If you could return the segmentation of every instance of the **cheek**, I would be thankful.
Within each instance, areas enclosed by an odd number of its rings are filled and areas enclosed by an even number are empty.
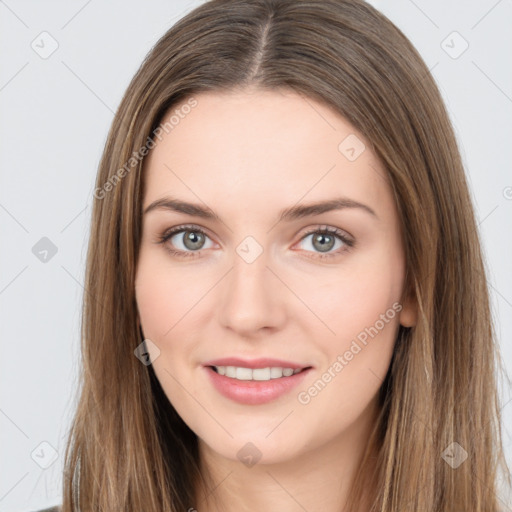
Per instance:
[[[302,316],[309,323],[313,322],[317,333],[328,339],[331,332],[329,347],[342,348],[347,341],[355,337],[361,332],[373,325],[391,308],[392,309],[385,319],[391,321],[385,323],[398,323],[397,311],[391,306],[400,300],[402,285],[402,269],[398,267],[394,269],[378,261],[362,264],[352,268],[340,270],[335,279],[331,275],[327,275],[324,281],[320,276],[314,283],[308,282],[297,283],[297,295],[304,297],[304,301],[321,321],[326,329],[318,330],[318,321],[312,315]],[[384,331],[383,327],[379,321],[378,326]]]
[[[369,400],[377,390],[386,374],[391,359],[399,325],[399,314],[402,308],[400,301],[403,279],[403,271],[400,255],[390,251],[378,251],[339,273],[336,280],[319,280],[320,285],[315,288],[302,288],[303,297],[308,297],[307,303],[324,324],[325,328],[319,329],[319,321],[309,314],[302,326],[303,330],[309,330],[312,339],[323,356],[319,373],[330,372],[325,378],[330,389],[324,394],[324,398],[336,399],[334,394],[349,402],[359,400],[363,403]]]
[[[136,287],[136,297],[141,323],[145,337],[155,341],[161,340],[167,331],[172,327],[174,319],[169,316],[169,312],[174,310],[176,299],[169,291],[168,284],[168,279],[164,274],[160,274],[154,270],[141,269],[140,275],[138,277]]]
[[[167,256],[156,251],[146,251],[142,250],[136,277],[136,300],[144,336],[156,344],[160,351],[159,356],[153,362],[154,371],[169,399],[174,405],[190,399],[177,382],[183,383],[190,392],[197,393],[196,384],[193,376],[198,364],[195,355],[203,335],[204,324],[198,316],[207,294],[213,285],[212,278],[208,279],[199,272],[191,271],[177,265],[170,265]]]
[[[200,280],[190,279],[190,275],[166,264],[165,259],[155,254],[141,255],[137,272],[135,289],[136,293],[136,299],[144,334],[147,338],[162,342],[173,336],[175,330],[179,328],[180,322],[186,321],[186,314],[199,299],[201,295],[201,290],[204,286],[203,294],[207,291],[207,287],[199,284]]]
[[[317,347],[317,353],[322,355],[318,370],[298,389],[296,398],[300,406],[300,416],[302,427],[307,431],[322,430],[321,439],[327,439],[350,427],[358,424],[358,420],[375,403],[377,395],[387,373],[392,356],[398,327],[398,318],[400,305],[389,301],[389,285],[387,290],[377,288],[371,293],[363,293],[357,295],[359,288],[355,285],[350,290],[354,293],[346,293],[350,288],[337,292],[337,307],[331,311],[331,315],[326,321],[335,332],[335,336],[324,330],[324,334],[313,338]]]
[[[201,289],[186,274],[170,267],[160,255],[141,252],[135,285],[137,306],[144,336],[156,344],[160,351],[159,355],[152,363],[153,370],[170,402],[176,407],[188,403],[188,395],[183,390],[183,385],[195,395],[198,391],[190,377],[189,356],[193,350],[197,333],[193,332],[194,322],[190,323],[191,314],[187,314],[198,300]]]

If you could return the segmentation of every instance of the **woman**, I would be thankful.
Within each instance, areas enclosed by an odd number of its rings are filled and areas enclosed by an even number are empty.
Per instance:
[[[378,11],[361,1],[215,0],[201,5],[173,26],[154,47],[132,81],[114,118],[97,177],[86,277],[82,331],[83,371],[78,406],[67,445],[63,510],[183,511],[280,510],[369,511],[497,511],[496,478],[500,468],[508,475],[502,447],[495,367],[499,357],[492,327],[485,273],[474,214],[455,137],[438,89],[422,59],[403,34]]]

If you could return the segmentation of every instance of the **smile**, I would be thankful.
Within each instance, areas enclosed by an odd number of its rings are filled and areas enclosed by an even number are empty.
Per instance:
[[[312,367],[294,369],[283,367],[269,367],[253,369],[244,367],[226,366],[204,366],[202,370],[206,371],[210,382],[218,393],[229,400],[246,405],[259,405],[273,401],[288,394],[301,383],[307,374],[312,371]]]
[[[297,369],[278,367],[271,367],[252,369],[252,368],[229,366],[214,366],[212,367],[219,375],[223,375],[229,378],[246,381],[254,380],[255,381],[267,381],[278,378],[287,377],[300,372],[304,370],[297,367]]]

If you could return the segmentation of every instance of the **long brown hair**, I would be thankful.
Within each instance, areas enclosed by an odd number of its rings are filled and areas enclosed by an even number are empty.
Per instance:
[[[141,341],[134,287],[141,233],[144,149],[150,147],[166,112],[203,91],[229,91],[251,87],[291,90],[326,104],[350,122],[371,143],[371,149],[387,168],[403,231],[407,273],[405,294],[412,296],[419,307],[416,327],[400,328],[391,365],[380,390],[380,414],[354,483],[347,510],[355,510],[365,500],[371,512],[438,511],[497,512],[496,477],[500,467],[510,476],[503,453],[497,372],[502,367],[492,324],[485,270],[476,222],[456,139],[436,83],[417,51],[399,29],[363,0],[212,0],[201,5],[179,21],[156,43],[129,85],[113,120],[97,175],[87,261],[82,321],[82,367],[78,403],[66,446],[63,512],[82,511],[186,511],[194,506],[196,483],[203,482],[196,436],[180,418],[162,390],[150,364],[146,366],[133,354]],[[446,461],[456,455],[467,453],[467,460],[456,468]]]

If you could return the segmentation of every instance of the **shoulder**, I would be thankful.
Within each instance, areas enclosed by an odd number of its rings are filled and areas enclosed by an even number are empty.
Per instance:
[[[59,507],[61,507],[59,504],[58,506],[54,506],[49,508],[42,509],[32,512],[60,512],[61,508]]]

